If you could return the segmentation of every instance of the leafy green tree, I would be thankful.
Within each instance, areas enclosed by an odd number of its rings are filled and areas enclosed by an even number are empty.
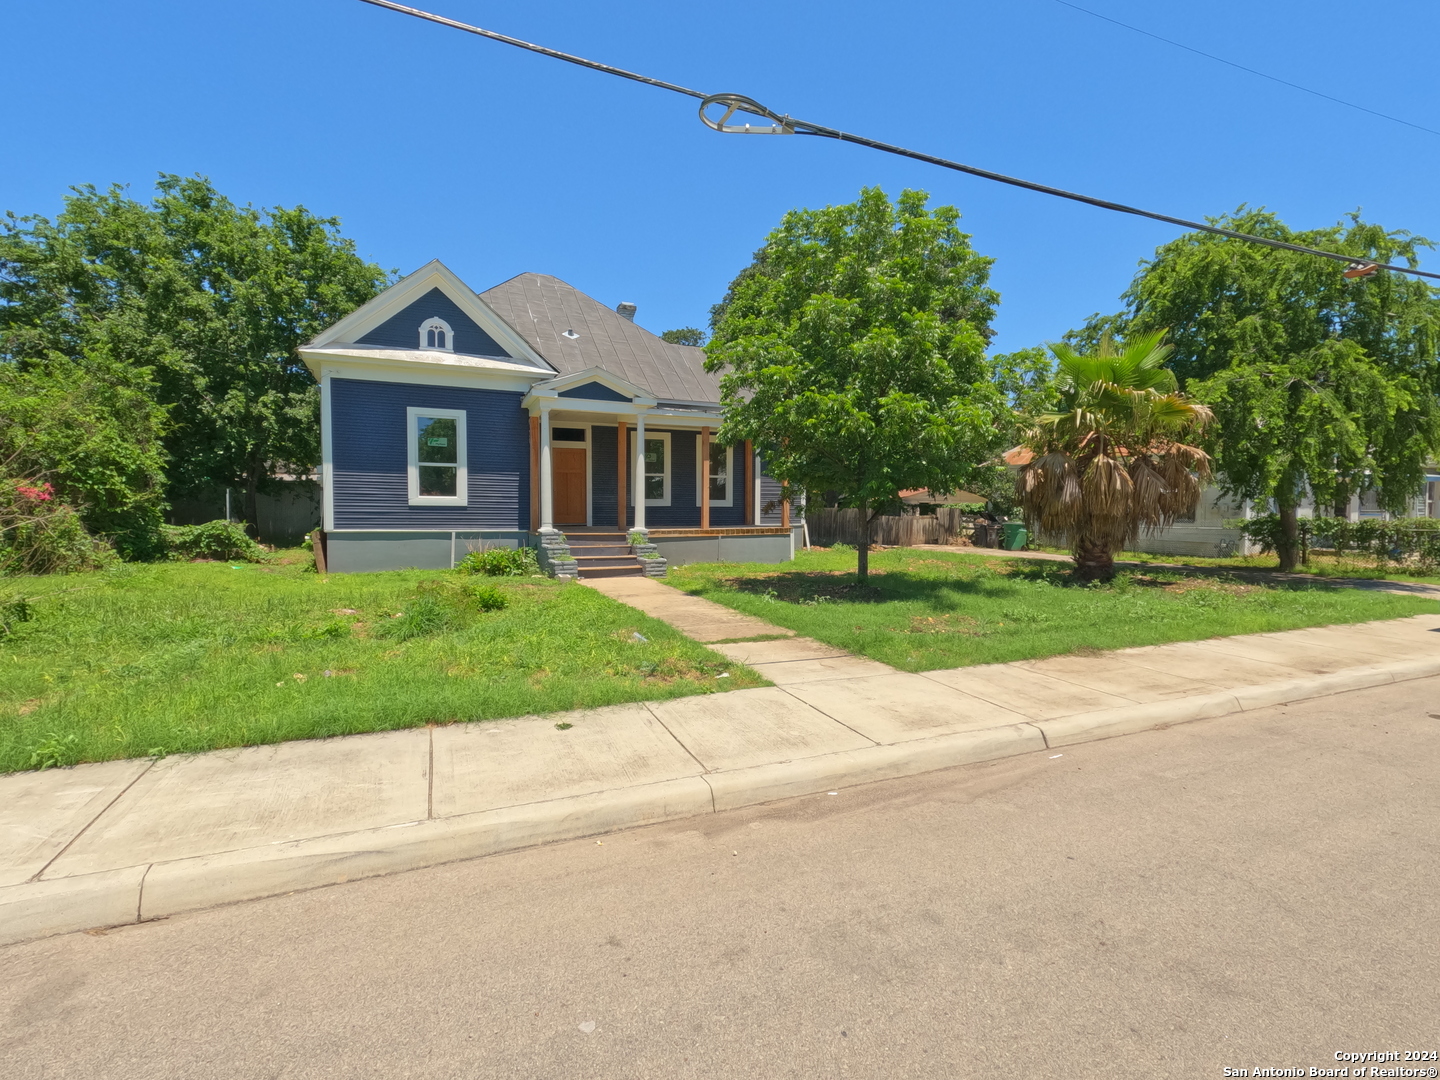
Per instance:
[[[1063,343],[1052,346],[1057,362],[1058,408],[1036,417],[1025,441],[1034,457],[1021,467],[1016,488],[1028,522],[1040,532],[1063,539],[1073,550],[1078,580],[1107,580],[1114,576],[1114,554],[1136,540],[1141,529],[1159,529],[1194,511],[1210,467],[1205,451],[1183,440],[1200,433],[1212,418],[1209,410],[1178,391],[1175,374],[1163,366],[1170,353],[1162,332],[1136,336],[1121,347],[1107,337],[1092,354],[1083,354]]]
[[[1344,504],[1352,493],[1374,489],[1382,506],[1398,512],[1422,486],[1425,460],[1440,444],[1440,364],[1440,293],[1423,281],[1385,272],[1355,280],[1345,280],[1341,263],[1194,232],[1160,247],[1123,296],[1127,309],[1118,316],[1092,319],[1079,341],[1118,328],[1130,334],[1168,329],[1175,350],[1170,363],[1185,388],[1217,413],[1209,444],[1223,488],[1232,494],[1275,506],[1282,524],[1278,551],[1281,569],[1292,570],[1298,561],[1298,505],[1308,491],[1320,505]],[[1243,208],[1218,223],[1237,230],[1352,255],[1359,261],[1415,264],[1426,240],[1362,221],[1358,215],[1325,230],[1292,231],[1270,212]]]
[[[149,370],[115,362],[103,349],[92,349],[75,362],[61,356],[29,365],[23,370],[14,365],[0,365],[0,479],[50,482],[58,499],[78,509],[83,527],[109,541],[126,558],[151,558],[161,553],[166,455],[161,441],[168,424],[166,408],[156,402]]]
[[[60,357],[74,360],[102,348],[117,362],[153,372],[156,399],[170,409],[168,493],[172,496],[232,485],[243,489],[245,518],[256,524],[256,495],[280,473],[311,468],[318,459],[318,393],[296,350],[302,343],[376,294],[388,281],[381,269],[360,259],[334,218],[318,218],[302,207],[261,210],[232,203],[203,178],[162,175],[149,205],[130,199],[122,189],[75,188],[58,220],[9,215],[0,238],[0,360],[26,368]]]
[[[960,214],[953,206],[928,210],[926,193],[906,190],[893,205],[879,188],[868,188],[852,204],[789,212],[712,312],[712,340],[707,349],[707,370],[720,372],[726,418],[718,436],[724,444],[753,440],[764,455],[771,475],[794,490],[837,492],[839,504],[863,511],[857,574],[867,580],[870,520],[905,489],[926,488],[941,495],[958,489],[999,448],[1005,404],[987,369],[984,353],[998,296],[987,284],[991,260],[977,254],[957,225]]]
[[[664,340],[670,343],[693,346],[701,346],[705,344],[706,336],[703,330],[693,327],[685,327],[665,331],[659,336]]]

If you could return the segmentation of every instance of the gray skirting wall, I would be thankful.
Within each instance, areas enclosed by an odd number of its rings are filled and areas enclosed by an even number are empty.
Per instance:
[[[341,573],[409,569],[450,569],[470,551],[499,547],[513,548],[530,543],[529,533],[524,531],[421,531],[411,532],[389,531],[333,531],[326,534],[327,571]]]
[[[779,563],[793,560],[795,549],[803,544],[800,525],[793,525],[790,534],[768,535],[722,534],[716,535],[677,537],[652,536],[651,541],[671,566],[702,562],[742,562]]]
[[[450,569],[470,551],[499,547],[511,548],[535,543],[529,531],[370,531],[348,530],[326,533],[327,571],[337,573],[378,571],[402,569]],[[700,562],[745,562],[778,563],[793,560],[796,548],[802,544],[801,526],[795,525],[789,535],[717,535],[652,539],[660,554],[671,566]]]

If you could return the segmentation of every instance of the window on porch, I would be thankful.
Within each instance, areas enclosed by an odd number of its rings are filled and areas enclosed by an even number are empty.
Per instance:
[[[710,455],[708,473],[709,493],[711,506],[729,506],[733,504],[730,479],[733,465],[733,447],[719,445],[712,441],[710,445]],[[701,505],[700,490],[697,482],[696,506]]]
[[[634,506],[637,486],[643,489],[645,506],[670,506],[672,489],[671,466],[672,458],[669,432],[650,433],[646,432],[642,460],[642,478],[634,484],[628,480],[633,474],[627,472],[626,506]],[[634,462],[635,433],[632,429],[627,435],[627,462]]]

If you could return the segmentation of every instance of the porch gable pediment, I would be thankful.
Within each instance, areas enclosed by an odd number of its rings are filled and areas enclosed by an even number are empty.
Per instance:
[[[535,384],[531,392],[532,396],[542,398],[552,397],[572,400],[588,400],[617,403],[629,403],[642,408],[654,406],[657,402],[646,390],[608,371],[594,367]]]

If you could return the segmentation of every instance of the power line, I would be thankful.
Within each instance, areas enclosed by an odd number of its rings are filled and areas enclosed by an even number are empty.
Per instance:
[[[1089,9],[1068,0],[1055,0],[1055,2],[1098,19],[1245,72],[1344,106],[1434,135],[1440,135],[1440,131],[1301,85],[1174,40]]]
[[[494,40],[562,61],[701,100],[700,117],[712,130],[737,133],[770,134],[799,134],[833,139],[912,159],[985,179],[1111,211],[1137,216],[1229,238],[1337,261],[1366,274],[1382,269],[1439,280],[1440,274],[1390,264],[1370,264],[1368,260],[1183,219],[1077,193],[975,167],[775,113],[754,100],[734,93],[713,95],[535,44],[388,0],[360,0],[365,3]],[[774,121],[774,127],[728,126],[728,120],[736,111]],[[706,110],[717,104],[727,108],[718,120],[707,115]]]

